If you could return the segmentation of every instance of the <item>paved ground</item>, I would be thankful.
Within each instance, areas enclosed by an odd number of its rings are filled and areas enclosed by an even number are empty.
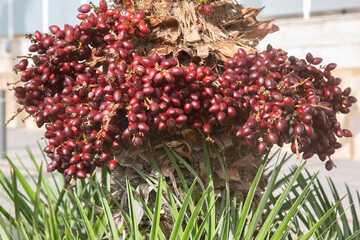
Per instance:
[[[31,172],[34,168],[28,154],[26,148],[28,147],[39,162],[43,159],[38,143],[45,147],[44,141],[42,138],[43,134],[43,130],[30,130],[23,128],[19,129],[11,129],[7,130],[7,151],[6,153],[9,158],[15,161],[18,157],[24,161]],[[0,160],[0,165],[1,169],[5,168],[9,166],[6,160]]]
[[[326,177],[331,177],[339,191],[340,196],[346,195],[345,182],[355,195],[356,190],[360,192],[360,161],[346,161],[339,159],[335,159],[337,168],[329,172],[325,170],[324,163],[317,159],[313,159],[308,162],[308,169],[312,172],[320,171],[319,179],[326,185]],[[14,129],[9,129],[7,132],[7,155],[16,162],[16,156],[22,159],[30,172],[36,172],[25,148],[27,146],[29,147],[39,163],[43,158],[40,150],[38,146],[38,141],[44,148],[44,140],[42,138],[43,130]],[[5,159],[0,159],[0,167],[9,177],[9,165]],[[289,165],[298,163],[294,158]],[[331,189],[327,188],[327,192]],[[19,168],[22,169],[19,163]],[[2,188],[0,194],[2,193]]]

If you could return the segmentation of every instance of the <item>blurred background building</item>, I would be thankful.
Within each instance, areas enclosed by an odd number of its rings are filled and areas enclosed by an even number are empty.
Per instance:
[[[259,50],[265,49],[267,44],[286,50],[289,54],[304,58],[307,52],[312,52],[314,56],[322,57],[324,64],[335,62],[338,66],[335,75],[343,79],[343,86],[352,86],[353,94],[360,100],[360,1],[348,0],[338,1],[334,0],[238,0],[246,7],[264,8],[258,16],[258,20],[275,19],[275,24],[280,27],[280,31],[269,35],[260,43]],[[16,78],[11,68],[16,61],[15,57],[27,54],[27,50],[30,43],[23,36],[27,33],[32,33],[38,30],[43,32],[48,31],[48,26],[56,24],[62,28],[65,23],[74,24],[78,22],[76,18],[78,5],[89,2],[86,0],[0,0],[0,89],[6,89],[12,86],[7,86],[7,82],[13,82]],[[335,159],[360,160],[360,148],[355,147],[360,144],[360,125],[356,125],[360,118],[359,105],[357,104],[352,107],[351,113],[340,118],[344,127],[353,130],[354,137],[350,139],[341,139],[344,147],[334,155]],[[28,131],[35,131],[36,127],[31,118],[24,123],[19,116],[6,127],[11,131],[22,129]],[[6,119],[10,118],[18,107],[11,92],[6,91]],[[97,4],[97,0],[92,1]]]

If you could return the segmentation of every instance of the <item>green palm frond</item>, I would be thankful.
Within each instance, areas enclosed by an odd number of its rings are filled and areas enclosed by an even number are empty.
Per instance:
[[[170,149],[165,148],[167,153],[181,179],[182,187],[175,193],[159,173],[157,178],[138,172],[156,192],[156,199],[152,202],[147,203],[127,180],[127,186],[122,186],[127,190],[129,212],[121,207],[117,200],[113,197],[109,182],[109,173],[104,171],[94,174],[87,179],[77,182],[76,187],[70,188],[63,183],[63,178],[54,174],[43,174],[42,163],[38,166],[30,150],[29,155],[38,171],[36,176],[27,172],[23,173],[15,166],[15,162],[8,158],[11,169],[10,180],[4,171],[0,169],[0,183],[3,196],[13,204],[13,210],[7,211],[5,206],[0,206],[0,239],[9,239],[82,239],[167,239],[162,224],[162,210],[169,209],[171,218],[169,223],[173,226],[169,239],[272,239],[335,239],[360,239],[359,213],[357,208],[360,204],[359,192],[356,196],[346,186],[348,206],[342,201],[332,180],[328,179],[330,193],[326,192],[323,185],[317,178],[317,174],[311,174],[305,169],[305,163],[292,167],[290,173],[281,176],[280,171],[289,157],[278,152],[273,154],[267,153],[250,188],[246,199],[232,198],[228,182],[220,198],[215,196],[213,181],[203,182],[189,165],[185,165],[194,175],[194,180],[191,185],[187,184],[177,163],[187,162]],[[261,176],[265,171],[269,178],[269,182],[259,203],[254,203],[254,195]],[[142,206],[144,213],[143,217],[152,223],[151,228],[141,230],[134,208],[135,204]],[[205,159],[207,168],[208,179],[212,179],[208,153],[210,147],[204,142]],[[212,149],[216,153],[227,182],[226,160],[216,149]],[[123,221],[120,225],[114,217],[115,211],[122,213]],[[270,159],[278,159],[276,164],[270,168]],[[18,159],[23,166],[24,162]],[[146,230],[149,234],[145,235]]]
[[[289,212],[293,205],[305,190],[310,180],[316,178],[301,208],[294,217],[291,229],[287,239],[295,239],[296,235],[301,235],[311,230],[315,223],[319,223],[320,219],[336,205],[335,209],[314,232],[314,236],[318,239],[360,239],[359,230],[360,229],[358,207],[355,206],[360,206],[360,199],[356,201],[350,189],[346,185],[347,193],[346,197],[348,201],[339,201],[344,196],[340,196],[334,183],[331,178],[327,178],[327,187],[317,177],[317,173],[312,174],[306,169],[300,173],[300,174],[289,196],[281,207],[275,221],[283,222],[287,212]],[[288,181],[289,176],[293,174],[297,168],[296,166],[291,169],[290,173],[286,175],[276,183],[276,187],[282,190]],[[280,196],[279,191],[274,191],[271,197],[272,201],[268,205],[266,209],[267,214],[271,211],[272,205]],[[331,191],[325,191],[326,187]],[[358,190],[355,194],[359,195]]]

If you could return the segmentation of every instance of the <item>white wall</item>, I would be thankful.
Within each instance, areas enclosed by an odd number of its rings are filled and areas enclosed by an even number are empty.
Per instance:
[[[280,17],[287,16],[302,16],[303,10],[303,4],[304,0],[235,0],[246,7],[256,7],[260,8],[265,7],[259,15],[259,17],[272,18],[276,19]],[[345,11],[357,9],[360,9],[360,1],[356,0],[311,0],[311,9],[312,13],[318,14],[322,12],[331,11]]]
[[[275,20],[274,23],[280,27],[280,31],[269,35],[259,44],[259,49],[265,49],[268,43],[277,48],[282,48],[291,54],[301,57],[305,57],[306,53],[310,51],[317,56],[321,56],[325,62],[336,62],[339,68],[360,68],[360,13],[333,15],[313,17],[306,21],[299,19],[289,19]]]

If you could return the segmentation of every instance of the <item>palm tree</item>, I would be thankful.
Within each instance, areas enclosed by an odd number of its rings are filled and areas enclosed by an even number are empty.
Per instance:
[[[143,39],[137,39],[135,45],[142,55],[149,56],[154,53],[178,60],[180,66],[187,66],[192,63],[209,67],[216,73],[223,73],[225,60],[232,57],[240,47],[249,52],[254,52],[259,40],[263,39],[267,34],[279,30],[271,21],[257,21],[256,16],[262,10],[258,8],[246,8],[231,1],[222,0],[197,2],[193,0],[172,1],[164,0],[113,0],[115,7],[123,11],[128,10],[143,11],[146,15],[146,21],[152,32]],[[194,170],[199,177],[206,181],[207,171],[203,150],[202,139],[206,139],[210,144],[215,144],[225,158],[230,182],[230,189],[233,195],[244,199],[248,191],[262,161],[262,156],[256,148],[249,147],[243,139],[236,138],[232,129],[219,126],[207,136],[195,129],[186,129],[173,133],[160,133],[156,130],[151,130],[147,134],[147,140],[141,148],[131,146],[117,154],[116,158],[118,163],[117,174],[113,174],[113,182],[117,191],[118,198],[126,200],[126,191],[118,185],[126,186],[124,175],[131,180],[131,184],[142,194],[148,197],[150,187],[140,175],[139,170],[150,175],[157,172],[153,163],[158,166],[168,182],[168,185],[173,187],[176,192],[181,181],[175,172],[173,163],[166,153],[163,146],[173,150],[180,157],[186,159],[186,163],[182,163],[177,159],[172,159],[178,162],[187,182],[191,184],[195,176],[187,170],[187,164]],[[215,152],[209,150],[213,180],[217,191],[220,195],[225,188],[225,178]],[[259,185],[258,197],[260,192],[267,184],[264,176]],[[148,157],[150,152],[153,157]]]

